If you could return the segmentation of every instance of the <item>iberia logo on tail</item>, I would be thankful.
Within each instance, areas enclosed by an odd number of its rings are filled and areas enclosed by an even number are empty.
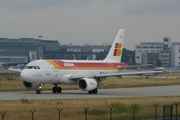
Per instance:
[[[122,44],[120,43],[116,43],[115,46],[114,52],[113,56],[121,56],[122,53],[121,48],[122,48]]]

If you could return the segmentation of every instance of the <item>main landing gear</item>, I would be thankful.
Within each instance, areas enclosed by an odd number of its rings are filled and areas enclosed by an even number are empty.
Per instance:
[[[98,93],[98,89],[96,88],[93,90],[87,92],[90,94],[97,94]]]
[[[61,93],[62,90],[60,86],[59,88],[57,84],[53,84],[56,85],[52,88],[52,92],[55,93]]]

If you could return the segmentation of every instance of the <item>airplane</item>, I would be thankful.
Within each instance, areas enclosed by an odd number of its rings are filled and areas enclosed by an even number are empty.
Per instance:
[[[118,32],[112,45],[109,52],[104,60],[69,60],[47,59],[42,59],[33,61],[29,63],[25,66],[23,70],[16,70],[20,72],[20,77],[22,78],[24,87],[28,89],[36,89],[36,94],[42,94],[42,86],[45,84],[52,84],[55,86],[51,89],[53,93],[61,93],[62,89],[63,88],[57,86],[60,84],[77,84],[77,86],[80,90],[84,91],[88,91],[89,94],[97,94],[98,92],[98,88],[99,83],[109,77],[113,76],[120,77],[124,75],[141,75],[150,73],[154,74],[158,74],[163,72],[161,71],[147,71],[125,72],[121,72],[122,70],[123,69],[128,67],[128,65],[124,63],[121,62],[122,53],[125,30],[121,28]],[[11,67],[10,70],[14,70]]]

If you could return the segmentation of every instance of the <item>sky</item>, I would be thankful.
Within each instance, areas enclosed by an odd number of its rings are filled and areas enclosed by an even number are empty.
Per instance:
[[[162,42],[164,37],[171,37],[171,42],[180,42],[180,0],[0,0],[0,38],[37,38],[42,34],[44,40],[58,40],[62,44],[84,45],[82,44],[100,45],[106,43],[111,45],[114,40],[119,29],[125,29],[125,39],[123,47],[134,51],[136,44],[140,44],[140,42]]]

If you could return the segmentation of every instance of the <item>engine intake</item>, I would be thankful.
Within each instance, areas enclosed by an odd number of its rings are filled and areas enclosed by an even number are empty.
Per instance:
[[[95,79],[89,78],[80,78],[82,79],[78,80],[77,85],[80,90],[85,91],[90,91],[95,89],[96,87],[97,89],[97,81]]]
[[[23,81],[23,84],[26,89],[37,89],[38,87],[39,86],[35,83],[31,83],[29,82]]]

